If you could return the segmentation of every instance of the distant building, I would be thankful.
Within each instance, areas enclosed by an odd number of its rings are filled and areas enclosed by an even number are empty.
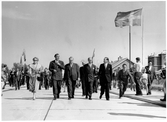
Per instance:
[[[156,70],[156,71],[161,69],[164,64],[166,61],[166,54],[164,53],[162,53],[157,56],[154,55],[148,56],[148,62],[150,62],[151,61]]]
[[[113,62],[112,65],[112,71],[119,69],[118,68],[119,66],[121,70],[122,69],[122,65],[125,64],[127,65],[127,69],[129,69],[129,64],[130,64],[132,68],[134,64],[135,63],[131,61],[127,58],[124,58],[120,57],[122,58],[118,57],[118,60]]]

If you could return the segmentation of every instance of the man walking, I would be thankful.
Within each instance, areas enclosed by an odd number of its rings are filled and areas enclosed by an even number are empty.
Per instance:
[[[147,95],[151,95],[151,86],[154,79],[156,78],[155,69],[152,65],[152,63],[150,60],[148,66],[145,67],[146,71],[146,72],[148,75],[148,83],[147,88],[148,86],[148,91]]]
[[[136,86],[136,95],[142,95],[141,86],[140,87],[141,82],[140,84],[140,79],[142,75],[142,65],[140,61],[140,59],[138,56],[136,59],[136,64],[134,66],[135,71],[134,75],[134,79]]]
[[[99,74],[98,70],[99,70],[96,66],[95,72],[93,86],[93,93],[97,93],[98,87],[98,72]]]
[[[89,95],[89,100],[92,100],[93,86],[95,71],[96,67],[93,63],[93,61],[92,57],[89,57],[88,60],[88,64],[85,64],[84,66],[84,70],[86,85],[86,100],[88,97]]]
[[[124,94],[125,90],[126,91],[128,83],[128,78],[130,77],[133,82],[133,78],[129,71],[125,68],[127,68],[127,65],[125,64],[122,65],[122,70],[120,70],[118,75],[119,85],[119,90],[120,88],[119,93],[119,98],[121,98]]]
[[[75,88],[76,84],[76,80],[78,80],[79,76],[79,68],[78,64],[77,64],[73,62],[74,60],[74,58],[72,57],[69,58],[69,63],[65,65],[65,67],[64,80],[66,81],[68,92],[68,99],[71,100],[71,98],[74,98]]]
[[[59,95],[61,90],[62,74],[62,69],[64,69],[64,62],[59,60],[60,57],[58,53],[54,55],[55,59],[56,60],[51,61],[49,65],[49,69],[52,73],[52,77],[53,89],[53,93],[54,99],[55,101],[58,97],[59,99]]]
[[[100,65],[99,73],[100,79],[101,91],[99,99],[100,98],[101,100],[103,93],[104,95],[104,90],[105,92],[106,100],[109,100],[110,99],[109,94],[110,85],[112,80],[112,66],[113,65],[109,64],[109,60],[106,56],[104,59],[104,63]]]
[[[86,84],[85,80],[84,67],[85,63],[83,61],[82,64],[84,66],[80,67],[80,78],[82,86],[82,96],[85,96],[86,94]]]

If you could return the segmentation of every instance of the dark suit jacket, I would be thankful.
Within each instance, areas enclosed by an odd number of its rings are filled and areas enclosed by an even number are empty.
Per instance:
[[[96,67],[93,63],[91,67],[90,68],[89,64],[85,64],[84,66],[84,70],[85,80],[87,82],[93,82],[94,80],[95,71]]]
[[[149,76],[150,80],[151,80],[155,79],[156,75],[155,72],[155,68],[152,66],[151,70],[149,70],[149,66],[147,66],[145,67],[146,71],[146,72]]]
[[[84,66],[83,66],[81,67],[80,68],[80,77],[81,81],[85,79],[84,72]]]
[[[62,69],[64,69],[64,62],[63,61],[59,61],[60,65],[56,64],[54,59],[53,61],[51,61],[49,65],[49,69],[52,73],[52,79],[55,80],[62,80]],[[54,68],[56,71],[57,72],[54,72]]]
[[[105,69],[105,67],[104,62],[102,65],[101,63],[99,70],[100,84],[106,82],[106,79],[108,83],[112,81],[112,65],[110,64],[109,63]]]
[[[119,71],[118,78],[119,81],[123,81],[124,83],[128,83],[128,78],[130,77],[133,82],[133,77],[129,71],[127,70],[124,72],[123,73],[123,69]]]
[[[68,80],[71,76],[72,80],[77,80],[79,77],[79,66],[75,63],[74,62],[71,68],[70,64],[66,64],[65,67],[64,80]]]

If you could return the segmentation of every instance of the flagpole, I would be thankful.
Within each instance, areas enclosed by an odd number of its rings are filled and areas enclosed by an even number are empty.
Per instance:
[[[129,71],[131,67],[131,25],[129,25],[129,61],[130,59],[129,66]]]
[[[144,62],[143,53],[143,45],[144,47],[143,42],[143,36],[144,24],[144,15],[143,13],[142,20],[142,66]]]

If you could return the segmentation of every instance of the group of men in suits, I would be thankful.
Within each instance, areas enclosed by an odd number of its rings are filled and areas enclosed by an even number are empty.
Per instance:
[[[97,73],[97,68],[93,63],[93,58],[91,57],[88,58],[88,63],[83,65],[80,69],[78,65],[79,64],[74,63],[74,58],[72,57],[69,58],[69,63],[64,66],[64,62],[59,60],[59,54],[55,54],[55,60],[51,61],[49,65],[49,69],[52,73],[53,92],[54,99],[55,101],[58,97],[59,98],[61,87],[61,83],[63,79],[64,81],[65,80],[67,87],[68,94],[68,98],[70,101],[73,97],[74,98],[76,82],[77,80],[81,80],[82,84],[83,96],[85,95],[86,97],[84,98],[91,100],[92,100],[92,94],[94,90],[93,89],[94,84],[94,80],[97,80],[97,75],[100,79],[101,90],[100,97],[99,96],[100,100],[105,91],[106,100],[109,100],[109,92],[110,86],[112,79],[112,67],[110,63],[109,64],[109,60],[106,56],[104,59],[104,63],[100,65],[99,73]],[[62,74],[62,70],[64,70],[64,79],[63,78]],[[95,87],[97,88],[97,82]]]
[[[63,79],[66,82],[68,94],[68,98],[70,101],[73,97],[74,98],[76,82],[77,80],[81,80],[82,84],[82,95],[87,99],[92,100],[92,94],[94,91],[94,84],[96,84],[98,84],[93,82],[98,79],[95,79],[98,77],[100,81],[101,91],[99,98],[101,99],[105,91],[105,94],[106,100],[110,100],[109,91],[111,86],[112,76],[112,66],[109,62],[109,58],[105,57],[103,62],[100,66],[98,71],[97,72],[97,68],[93,63],[93,58],[91,57],[88,58],[88,63],[86,64],[83,63],[83,66],[79,68],[78,64],[74,63],[74,58],[72,57],[69,58],[69,63],[65,65],[63,61],[59,60],[59,54],[55,54],[55,60],[51,61],[49,66],[49,70],[53,73],[52,74],[53,92],[54,99],[55,101],[59,97],[61,89],[61,84]],[[140,62],[140,58],[138,56],[136,59],[136,63],[134,67],[135,69],[134,77],[131,76],[130,72],[127,72],[126,68],[126,64],[122,65],[122,69],[119,73],[119,77],[118,80],[124,82],[122,82],[122,86],[120,89],[120,98],[121,98],[126,90],[126,88],[128,81],[128,77],[131,77],[131,79],[134,79],[134,83],[136,84],[136,95],[142,95],[140,80],[142,73],[142,68],[143,68]],[[148,75],[148,91],[147,95],[151,95],[151,85],[155,76],[155,69],[152,65],[152,62],[149,62],[149,65],[145,67],[146,71]],[[62,70],[64,70],[64,79],[62,75],[62,74]],[[95,91],[97,91],[97,85],[95,86]]]

